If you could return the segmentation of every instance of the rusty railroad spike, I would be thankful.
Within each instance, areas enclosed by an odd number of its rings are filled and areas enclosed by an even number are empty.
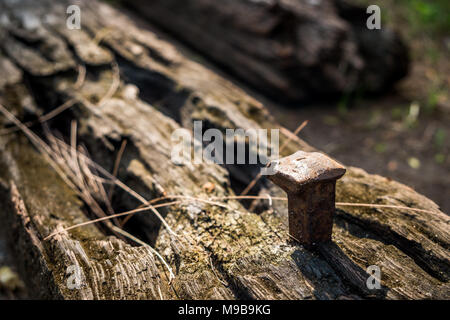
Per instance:
[[[336,181],[344,175],[346,171],[345,167],[327,156],[317,152],[308,152],[299,151],[289,156],[278,160],[271,162],[269,167],[273,174],[268,176],[269,179],[284,190],[288,194],[289,226],[289,233],[291,237],[307,247],[311,247],[318,243],[331,241],[333,221],[335,210],[335,191]]]

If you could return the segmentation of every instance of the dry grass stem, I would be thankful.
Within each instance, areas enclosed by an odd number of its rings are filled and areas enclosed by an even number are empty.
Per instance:
[[[55,117],[64,111],[70,108],[74,105],[76,104],[77,100],[75,99],[71,99],[64,102],[64,103],[48,113],[40,117],[39,117],[37,121],[30,121],[22,124],[24,125],[24,126],[29,128],[35,124],[42,123],[46,122]],[[0,130],[0,135],[5,135],[20,131],[22,130],[17,126],[12,128],[8,128]]]
[[[117,177],[120,164],[121,160],[127,144],[127,140],[126,139],[122,141],[121,146],[118,152],[116,157],[112,174],[115,177]],[[111,201],[113,196],[114,188],[114,184],[112,184],[109,190],[109,201]]]
[[[106,93],[100,100],[97,104],[98,108],[99,107],[103,106],[106,102],[108,100],[112,98],[113,96],[117,91],[120,85],[120,70],[118,65],[115,61],[110,65],[112,66],[113,78],[110,87]]]

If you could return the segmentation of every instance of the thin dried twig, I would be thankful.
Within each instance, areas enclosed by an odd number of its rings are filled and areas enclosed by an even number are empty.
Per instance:
[[[173,196],[167,196],[156,198],[152,200],[149,202],[150,204],[165,200],[178,199],[186,200],[190,200],[193,202],[199,202],[212,205],[218,206],[229,210],[229,207],[225,204],[204,199],[187,196],[175,195],[171,195]],[[131,216],[128,216],[122,221],[121,226],[123,227],[131,218]],[[143,207],[144,205],[140,206]]]
[[[106,93],[100,100],[97,104],[98,108],[104,105],[106,101],[112,98],[113,96],[117,91],[120,85],[120,70],[118,65],[115,61],[111,63],[113,74],[113,78],[110,87]]]
[[[243,196],[237,196],[217,197],[213,197],[209,199],[218,200],[270,200],[268,201],[273,200],[287,201],[287,198],[285,197],[274,197],[266,195],[264,196],[245,195]]]
[[[341,206],[360,207],[381,208],[393,209],[397,209],[409,211],[419,212],[426,213],[434,214],[436,213],[430,210],[429,210],[414,208],[404,206],[392,205],[373,204],[367,203],[350,203],[336,202],[336,206]]]
[[[30,121],[22,124],[24,125],[24,126],[29,128],[30,127],[36,124],[46,122],[55,117],[64,111],[70,108],[77,103],[77,99],[70,99],[65,102],[61,105],[44,115],[40,117],[35,121]],[[16,127],[4,129],[0,130],[0,135],[5,135],[20,131],[22,130],[20,128],[16,126]]]
[[[116,157],[112,174],[115,177],[117,177],[118,172],[121,160],[125,150],[127,144],[127,140],[125,139],[124,139],[118,152]],[[112,184],[109,190],[109,201],[113,201],[112,200],[114,189],[114,184]]]
[[[283,144],[280,149],[280,153],[288,146],[290,142],[296,138],[297,138],[298,134],[307,126],[308,122],[308,120],[306,120],[302,122],[293,133],[292,136],[289,136],[288,140],[286,140]]]
[[[436,213],[430,210],[394,205],[375,204],[365,203],[354,203],[336,202],[335,205],[338,206],[361,207],[377,208],[398,209],[410,211],[420,212],[433,214]],[[227,197],[218,197],[210,198],[216,200],[228,200],[232,199],[237,200],[252,199],[267,200],[271,200],[288,201],[287,197],[270,197],[270,199],[267,196],[229,196]]]
[[[75,99],[70,99],[58,107],[46,114],[40,117],[39,116],[38,122],[42,123],[46,122],[55,117],[64,111],[70,108],[77,103],[77,100]]]
[[[80,64],[79,66],[78,64],[78,76],[76,81],[74,85],[74,89],[76,90],[80,89],[83,85],[86,77],[86,68],[84,65]]]
[[[134,214],[151,210],[152,209],[148,206],[140,208],[120,213],[115,214],[94,219],[81,223],[74,225],[52,233],[43,239],[48,240],[59,234],[75,229],[81,227],[101,222],[125,216],[134,215]],[[166,207],[183,203],[180,201],[174,201],[167,203],[154,205],[154,208],[159,208]]]

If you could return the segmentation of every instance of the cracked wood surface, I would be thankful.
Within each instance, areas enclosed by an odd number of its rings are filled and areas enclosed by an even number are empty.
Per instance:
[[[255,210],[249,210],[235,200],[225,200],[226,208],[198,202],[187,202],[160,210],[178,237],[171,235],[150,212],[138,214],[129,221],[128,228],[162,254],[176,273],[176,279],[169,285],[165,268],[147,248],[131,245],[113,236],[107,236],[94,226],[71,230],[48,241],[42,240],[54,231],[87,220],[86,209],[76,196],[22,137],[16,133],[0,137],[0,193],[4,209],[1,214],[11,226],[9,238],[18,252],[18,265],[33,295],[38,297],[76,299],[274,299],[449,298],[449,219],[432,201],[401,184],[351,167],[337,186],[337,201],[401,205],[432,210],[433,214],[392,209],[344,208],[337,210],[332,243],[323,245],[313,252],[291,243],[287,234],[287,203],[277,202],[270,208],[265,201],[254,203]],[[21,0],[10,6],[0,2],[9,22],[0,27],[0,71],[4,76],[0,83],[0,102],[22,119],[29,119],[50,111],[69,98],[77,99],[76,105],[50,122],[49,126],[67,136],[67,126],[72,118],[79,122],[79,141],[86,146],[92,158],[111,172],[120,143],[126,139],[128,143],[120,167],[118,177],[146,199],[175,194],[203,198],[234,195],[257,174],[259,168],[208,164],[177,166],[171,162],[171,133],[181,127],[192,129],[192,120],[203,120],[206,128],[275,128],[279,127],[261,104],[237,87],[193,60],[188,53],[159,38],[143,21],[125,16],[107,5],[92,1],[80,1],[83,18],[83,30],[64,30],[64,16],[60,16],[68,2],[41,1],[38,9],[33,1]],[[382,272],[382,290],[368,290],[366,268],[371,265],[379,265]],[[112,203],[117,212],[135,208],[141,204],[117,189]],[[67,268],[72,265],[80,266],[83,274],[83,286],[78,290],[69,290]],[[255,188],[254,192],[283,195],[282,191],[264,179]],[[299,149],[309,151],[314,149],[296,137],[282,154],[287,155]],[[85,65],[87,72],[84,84],[77,89],[77,64]],[[31,27],[20,20],[28,14],[37,22]],[[290,136],[286,129],[281,129],[280,145]],[[202,188],[207,182],[214,185],[213,191]],[[23,48],[17,54],[10,48]]]

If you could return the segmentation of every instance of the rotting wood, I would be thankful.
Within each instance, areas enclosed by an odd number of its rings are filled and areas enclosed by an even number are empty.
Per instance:
[[[399,183],[352,168],[337,184],[337,201],[402,205],[432,210],[434,214],[393,209],[347,208],[337,210],[332,243],[323,245],[313,252],[288,242],[286,202],[274,202],[272,209],[260,204],[260,213],[251,212],[235,200],[225,201],[227,208],[187,201],[181,205],[160,210],[168,224],[180,237],[173,237],[151,213],[138,214],[126,226],[163,255],[177,274],[170,286],[164,268],[146,247],[132,246],[113,236],[106,236],[93,226],[72,230],[45,241],[41,240],[56,230],[87,220],[83,204],[36,152],[16,133],[1,138],[1,198],[7,209],[1,213],[11,226],[10,238],[16,245],[21,272],[35,296],[51,298],[137,299],[141,298],[160,299],[226,299],[247,298],[254,299],[427,298],[449,298],[449,218],[431,201]],[[76,105],[49,123],[50,127],[68,137],[67,126],[73,118],[79,122],[79,139],[87,148],[92,158],[106,169],[112,171],[116,154],[123,140],[128,141],[117,176],[146,199],[173,194],[204,198],[232,195],[252,180],[259,169],[234,166],[222,167],[210,164],[175,166],[170,161],[171,132],[181,126],[191,129],[193,120],[202,120],[210,128],[274,128],[278,126],[260,103],[229,82],[184,55],[175,47],[144,28],[136,26],[134,21],[105,4],[86,0],[80,3],[84,17],[83,36],[65,35],[63,18],[54,13],[69,2],[40,1],[37,14],[35,2],[22,0],[2,10],[10,16],[11,24],[0,29],[1,40],[1,74],[8,67],[7,84],[0,87],[2,103],[18,115],[47,113],[68,99],[78,99]],[[48,24],[29,30],[14,23],[13,16],[22,16],[27,10],[42,22],[45,15],[54,15]],[[68,290],[66,269],[72,265],[80,266],[86,280],[81,290]],[[116,189],[112,204],[117,212],[136,208],[140,203]],[[382,272],[382,290],[368,290],[366,268],[371,265],[379,265]],[[57,37],[62,61],[50,60],[39,43],[47,41],[46,37]],[[78,90],[76,68],[62,72],[60,65],[76,65],[75,60],[86,64],[86,80]],[[32,60],[15,57],[5,48],[17,42],[26,47]],[[253,192],[269,192],[273,195],[282,194],[281,190],[266,180],[261,180]],[[282,155],[299,150],[312,151],[311,147],[296,137]],[[101,99],[115,87],[117,71],[106,57],[111,57],[118,65],[121,81],[109,100]],[[92,56],[79,52],[86,41],[90,41]],[[212,194],[202,187],[209,183],[215,185]],[[39,39],[31,44],[23,39],[33,36]],[[289,137],[281,130],[281,144]],[[104,34],[99,44],[94,39],[100,33]],[[10,94],[22,89],[19,99]],[[22,38],[13,35],[20,32]]]
[[[406,47],[397,33],[384,24],[382,30],[369,30],[366,25],[367,17],[366,8],[356,6],[342,0],[324,0],[320,1],[298,0],[271,0],[267,1],[245,0],[229,0],[225,1],[207,0],[156,0],[150,1],[133,0],[125,2],[140,14],[161,26],[198,50],[221,64],[265,94],[270,94],[280,99],[291,101],[337,96],[354,91],[379,92],[390,87],[408,72],[408,55]]]

